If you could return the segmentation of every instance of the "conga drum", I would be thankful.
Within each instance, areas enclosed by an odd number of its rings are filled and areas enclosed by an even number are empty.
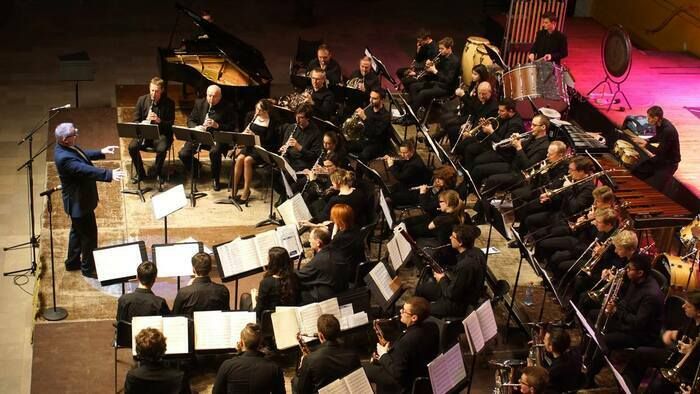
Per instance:
[[[490,44],[489,40],[485,38],[476,36],[469,36],[462,55],[462,78],[463,84],[468,85],[472,82],[472,76],[471,72],[473,67],[477,64],[482,64],[478,59],[483,59],[484,55],[487,52],[482,48],[486,45]],[[477,51],[480,47],[483,54],[481,54]],[[485,57],[490,62],[490,58],[486,55]],[[475,61],[479,61],[476,64]]]

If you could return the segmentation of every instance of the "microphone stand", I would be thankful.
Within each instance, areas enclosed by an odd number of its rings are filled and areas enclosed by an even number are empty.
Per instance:
[[[3,248],[3,251],[15,250],[23,248],[27,246],[31,249],[31,264],[29,268],[21,269],[4,273],[3,276],[13,276],[22,275],[28,271],[33,275],[37,269],[36,250],[39,246],[39,237],[36,233],[35,224],[34,194],[33,179],[33,163],[34,159],[51,145],[48,143],[40,152],[35,155],[33,153],[33,135],[60,112],[57,110],[51,114],[41,123],[25,135],[16,145],[21,146],[25,141],[28,142],[28,155],[29,159],[16,170],[20,172],[23,168],[27,169],[28,196],[29,204],[30,236],[29,240],[30,241]]]
[[[42,312],[42,316],[47,320],[52,321],[57,321],[65,319],[68,314],[66,309],[56,306],[56,302],[55,269],[54,270],[55,263],[52,220],[52,195],[57,189],[50,189],[44,192],[47,198],[47,208],[49,223],[50,254],[52,285],[52,295],[53,307],[44,309]]]

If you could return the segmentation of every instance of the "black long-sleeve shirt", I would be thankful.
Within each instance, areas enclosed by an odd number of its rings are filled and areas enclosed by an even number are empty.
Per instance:
[[[666,165],[671,165],[679,163],[681,159],[678,132],[672,123],[666,119],[662,117],[661,125],[657,127],[655,136],[648,140],[647,149],[656,155],[650,159],[653,164]],[[651,146],[651,143],[658,143],[659,143],[658,147]]]
[[[520,171],[524,170],[545,159],[547,154],[547,150],[549,146],[549,140],[546,135],[535,139],[530,139],[524,142],[521,150],[516,150],[515,157],[512,163],[513,169]]]
[[[367,92],[380,88],[380,84],[378,75],[371,68],[368,73],[364,77],[364,91]],[[363,77],[359,69],[351,73],[347,80],[350,80],[356,78],[362,79]]]
[[[236,114],[232,107],[226,101],[222,100],[214,106],[210,106],[206,99],[197,99],[188,119],[187,124],[188,127],[193,128],[203,124],[207,116],[219,124],[218,128],[209,127],[206,131],[234,131],[236,120]]]
[[[327,80],[330,85],[337,85],[341,83],[342,79],[342,75],[341,68],[339,64],[335,59],[331,58],[327,64],[325,70]],[[321,69],[320,63],[317,58],[310,61],[308,65],[308,70],[310,71],[314,69]]]
[[[414,58],[416,64],[416,68],[423,68],[426,60],[432,60],[437,56],[438,52],[438,47],[436,41],[432,41],[429,43],[421,46],[417,52]]]
[[[283,135],[282,144],[286,143],[293,132],[296,140],[301,146],[301,151],[290,146],[286,151],[284,157],[296,172],[305,169],[310,169],[314,164],[320,155],[323,149],[323,138],[322,134],[313,122],[310,122],[307,128],[302,129],[295,124],[287,124],[282,127]]]
[[[374,111],[373,107],[365,110],[367,118],[363,121],[364,125],[363,135],[369,144],[383,145],[388,146],[392,130],[390,113],[382,106],[379,111]]]
[[[438,283],[440,287],[442,298],[450,304],[452,313],[456,316],[465,314],[468,306],[476,306],[477,303],[482,293],[486,274],[485,255],[479,248],[473,248],[460,253],[458,256],[456,265],[449,271],[449,275],[444,276]]]
[[[151,108],[160,119],[160,123],[158,124],[160,133],[169,137],[172,135],[172,127],[175,117],[174,102],[169,98],[162,95],[160,99],[157,103],[153,103],[148,93],[138,98],[135,108],[133,122],[138,123],[145,121]]]
[[[191,285],[181,288],[178,292],[175,299],[173,307],[173,314],[179,315],[182,314],[192,318],[194,311],[204,311],[221,310],[226,311],[230,310],[230,297],[228,288],[224,285],[212,282],[209,277],[196,277]]]
[[[130,322],[134,316],[150,316],[157,315],[166,316],[170,314],[170,310],[165,300],[162,297],[156,296],[150,289],[138,288],[132,293],[121,295],[118,301],[116,320],[121,321]]]
[[[533,46],[529,52],[534,54],[536,59],[540,58],[547,54],[550,54],[553,62],[559,64],[562,59],[568,56],[568,48],[567,39],[565,35],[559,31],[556,30],[550,33],[544,28],[537,33]]]
[[[628,287],[617,306],[615,313],[611,317],[614,323],[615,331],[620,331],[635,336],[644,338],[650,341],[657,337],[662,324],[663,314],[663,295],[656,280],[649,273],[638,283],[629,283]]]
[[[436,66],[437,72],[431,79],[435,80],[437,86],[452,92],[456,88],[457,78],[459,71],[459,60],[453,52],[447,56],[440,58]]]
[[[423,161],[418,154],[414,153],[410,160],[405,161],[401,160],[397,161],[390,167],[390,171],[395,178],[404,186],[410,188],[428,183],[430,176],[429,171]]]
[[[244,392],[257,393],[269,393],[276,394],[285,393],[284,378],[283,370],[273,361],[265,358],[262,352],[249,350],[237,356],[223,362],[218,371],[212,391],[213,394],[231,394]]]
[[[323,87],[317,91],[312,92],[311,96],[313,103],[313,115],[322,119],[327,120],[331,120],[335,114],[336,110],[336,104],[334,95],[331,90],[325,87]]]

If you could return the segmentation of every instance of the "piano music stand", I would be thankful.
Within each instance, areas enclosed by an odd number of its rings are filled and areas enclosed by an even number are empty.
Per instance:
[[[233,147],[233,166],[235,169],[236,153],[237,147],[247,147],[256,145],[256,135],[252,134],[231,132],[216,132],[214,136],[215,141],[221,144],[227,144]],[[231,189],[231,194],[225,199],[220,199],[215,201],[216,204],[230,204],[236,206],[242,213],[242,208],[239,203],[235,199],[235,192],[236,188],[233,184],[233,174],[234,170],[232,169],[229,178],[229,185]]]
[[[283,170],[285,167],[283,158],[268,151],[262,147],[255,145],[254,148],[260,157],[265,163],[269,164],[271,169],[270,183],[271,197],[270,195],[269,213],[268,218],[256,224],[256,227],[260,227],[268,225],[274,225],[281,226],[282,222],[276,218],[276,215],[273,209],[273,195],[274,173],[276,168],[280,170],[282,176],[284,176]],[[282,161],[278,163],[279,159]]]
[[[118,136],[121,138],[126,138],[137,139],[140,147],[146,139],[158,140],[160,134],[158,125],[154,124],[136,123],[128,122],[130,123],[117,123]],[[125,194],[131,194],[138,195],[143,203],[145,201],[144,194],[152,190],[151,187],[141,188],[141,177],[137,175],[137,186],[136,190],[122,190],[121,192]],[[132,168],[134,166],[132,161]]]
[[[209,132],[187,127],[173,126],[172,128],[175,137],[179,140],[191,142],[195,146],[195,150],[197,157],[198,162],[202,145],[214,146],[214,142],[213,135]],[[206,196],[206,193],[198,192],[194,174],[195,160],[191,160],[190,177],[190,194],[186,197],[190,199],[192,208],[196,206],[196,199]]]

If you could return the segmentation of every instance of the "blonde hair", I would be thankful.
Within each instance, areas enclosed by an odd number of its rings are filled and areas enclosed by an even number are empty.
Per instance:
[[[613,209],[609,208],[602,208],[595,211],[595,220],[600,221],[605,224],[610,225],[615,225],[617,221],[617,217],[616,213]]]
[[[617,234],[613,237],[612,241],[615,247],[622,248],[629,250],[635,250],[638,245],[638,240],[637,236],[633,231],[627,230],[622,230]]]
[[[598,187],[593,190],[592,195],[594,199],[606,204],[611,204],[614,202],[615,196],[611,188],[608,186],[603,185]]]
[[[447,206],[447,213],[456,213],[459,217],[459,222],[463,224],[466,215],[465,211],[465,207],[463,202],[460,198],[458,193],[454,190],[445,190],[439,193],[438,198],[444,200]]]
[[[354,172],[343,169],[338,169],[330,175],[330,179],[333,184],[338,184],[351,187],[353,186],[355,181],[355,177]]]

